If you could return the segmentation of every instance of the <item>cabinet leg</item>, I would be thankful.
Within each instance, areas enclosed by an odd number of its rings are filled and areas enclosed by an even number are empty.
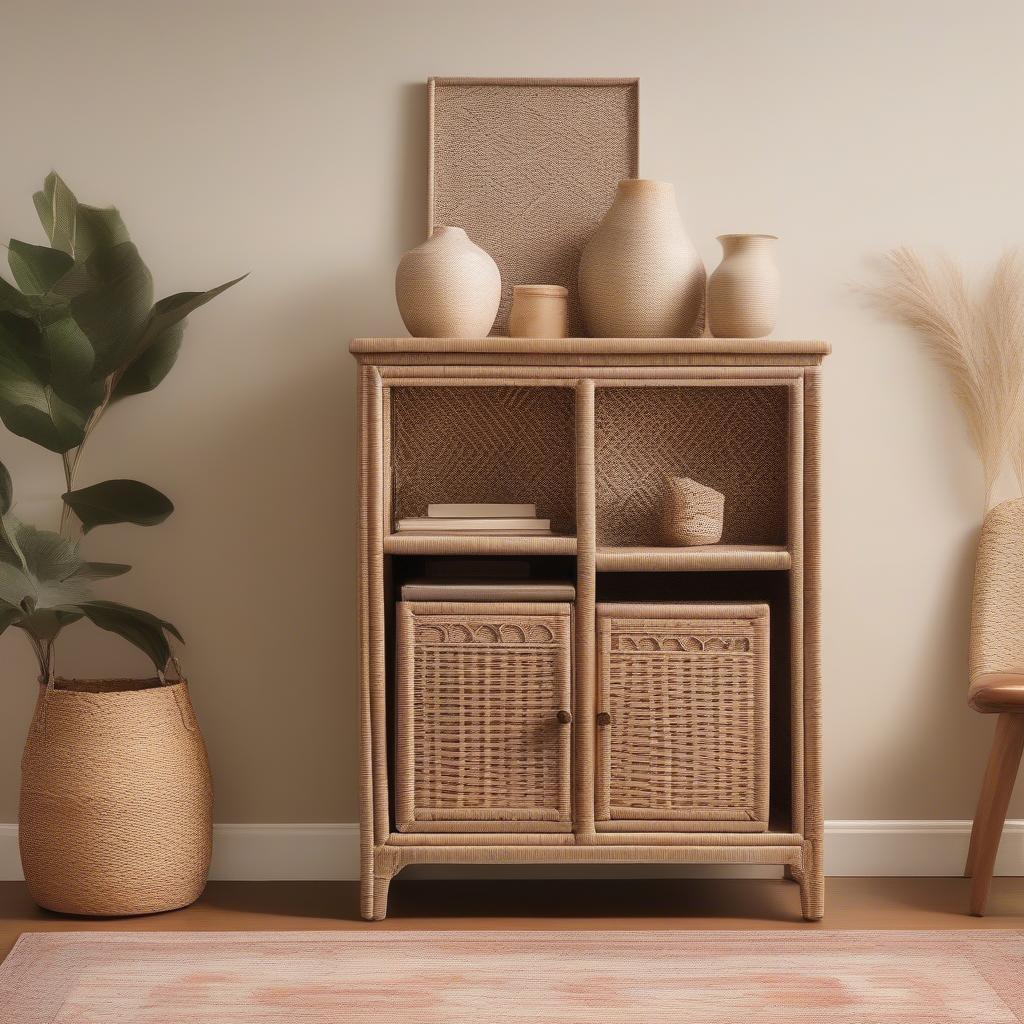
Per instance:
[[[820,873],[808,872],[800,883],[801,912],[806,921],[818,921],[823,917],[824,909],[824,883]]]
[[[823,870],[820,858],[815,856],[813,843],[805,842],[802,853],[802,861],[800,865],[785,865],[784,870],[785,877],[799,884],[802,917],[808,921],[819,921],[824,915],[824,883]]]
[[[374,881],[372,871],[364,868],[361,873],[360,880],[360,915],[366,920],[373,920]]]
[[[370,916],[370,920],[379,921],[385,919],[387,911],[388,896],[392,875],[376,873],[373,877],[372,912]]]

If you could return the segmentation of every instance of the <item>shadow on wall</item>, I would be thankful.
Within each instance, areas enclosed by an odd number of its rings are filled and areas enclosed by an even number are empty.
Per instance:
[[[402,253],[424,241],[432,227],[428,224],[429,126],[429,103],[428,90],[425,83],[410,83],[401,87],[399,130],[399,150],[403,172],[399,179],[399,191],[396,197],[395,239],[395,267]]]

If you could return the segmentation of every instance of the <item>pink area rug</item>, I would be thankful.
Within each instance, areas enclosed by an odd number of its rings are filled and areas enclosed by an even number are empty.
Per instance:
[[[0,1020],[5,1024],[340,1024],[463,1024],[555,1024],[612,1024],[783,1024],[1016,1024],[1024,1011],[1024,931],[891,932],[528,932],[380,932],[205,933],[31,933],[23,935],[0,971]]]

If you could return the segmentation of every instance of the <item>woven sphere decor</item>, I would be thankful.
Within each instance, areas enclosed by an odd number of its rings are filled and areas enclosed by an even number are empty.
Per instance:
[[[183,681],[164,686],[155,680],[57,680],[52,689],[41,686],[23,758],[19,822],[21,857],[29,893],[40,906],[57,912],[93,916],[137,915],[177,909],[195,901],[205,887],[211,855],[212,789],[205,746]]]
[[[718,543],[722,536],[724,525],[724,494],[689,478],[671,477],[666,479],[664,505],[664,530],[666,543],[675,546],[692,546]]]

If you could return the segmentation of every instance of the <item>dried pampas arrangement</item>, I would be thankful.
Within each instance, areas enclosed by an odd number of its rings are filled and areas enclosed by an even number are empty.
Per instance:
[[[985,290],[973,297],[960,266],[946,255],[930,265],[914,250],[903,246],[888,253],[885,258],[887,281],[868,290],[884,311],[920,335],[937,361],[947,369],[955,396],[964,414],[972,440],[980,458],[984,475],[987,509],[995,484],[1008,461],[1024,492],[1024,264],[1014,250],[1002,255]]]

